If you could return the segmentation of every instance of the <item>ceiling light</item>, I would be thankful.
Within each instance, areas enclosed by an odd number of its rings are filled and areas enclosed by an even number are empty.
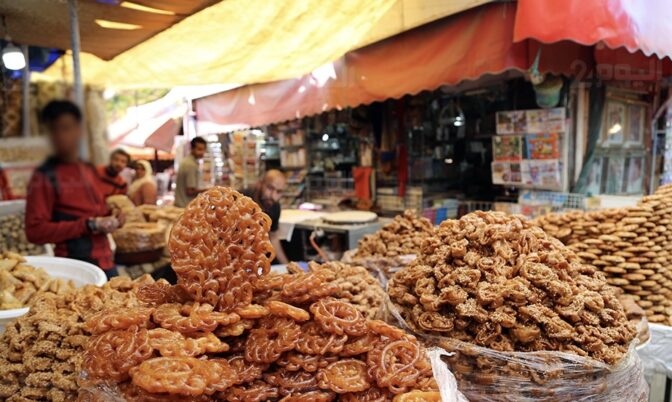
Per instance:
[[[123,1],[120,5],[122,7],[135,10],[140,11],[151,13],[167,15],[175,15],[175,12],[167,10],[163,10],[127,1]]]
[[[26,65],[26,60],[24,55],[21,49],[11,43],[9,43],[2,51],[2,60],[4,65],[7,69],[14,70],[19,70],[23,69]]]
[[[321,138],[323,142],[324,141],[325,142],[329,140],[329,135],[328,133],[324,133]]]
[[[110,29],[125,30],[134,30],[141,29],[142,26],[134,24],[123,23],[99,19],[95,19],[95,23],[104,28]]]

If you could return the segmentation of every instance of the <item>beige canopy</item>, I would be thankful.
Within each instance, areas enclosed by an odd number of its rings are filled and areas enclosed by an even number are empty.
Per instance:
[[[121,86],[163,86],[196,85],[218,83],[251,83],[272,81],[300,76],[336,59],[349,51],[452,14],[487,3],[492,0],[343,0],[336,1],[304,0],[271,1],[267,0],[225,0],[198,12],[106,62],[93,55],[82,54],[83,81],[87,83]],[[64,58],[45,72],[48,77],[71,79],[71,60]],[[157,1],[139,1],[139,3],[174,3]],[[49,1],[27,0],[26,3],[40,3]],[[87,30],[82,28],[82,42],[87,35]],[[67,40],[63,40],[62,47],[67,48]],[[81,5],[92,3],[80,1]]]

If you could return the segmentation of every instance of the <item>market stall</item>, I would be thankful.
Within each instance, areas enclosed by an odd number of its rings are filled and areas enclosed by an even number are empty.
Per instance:
[[[228,188],[214,187],[193,201],[175,223],[167,245],[180,285],[150,279],[115,278],[101,288],[92,285],[55,294],[32,304],[27,314],[8,326],[0,366],[13,374],[0,379],[2,397],[44,395],[53,400],[68,400],[74,397],[131,399],[141,397],[247,400],[253,395],[272,401],[290,397],[358,400],[366,395],[399,400],[450,401],[477,400],[487,395],[490,400],[505,401],[512,392],[519,396],[540,393],[559,401],[583,399],[645,401],[648,395],[641,362],[632,347],[637,344],[635,325],[628,321],[623,306],[597,268],[582,263],[579,255],[528,221],[498,212],[480,212],[444,222],[435,230],[428,221],[408,215],[384,226],[386,234],[360,241],[361,252],[395,256],[416,248],[419,232],[435,247],[421,247],[415,260],[391,276],[386,292],[366,269],[345,263],[309,264],[307,271],[295,264],[288,265],[285,273],[268,273],[274,252],[268,239],[269,220],[251,200]],[[34,330],[39,341],[25,345],[17,340]],[[567,276],[559,276],[553,266],[566,264]],[[50,387],[35,379],[48,376],[55,385]],[[438,358],[447,351],[455,352],[446,362]],[[37,349],[57,340],[57,349]],[[548,362],[563,366],[562,370],[549,370]],[[497,284],[506,284],[508,291],[498,292]],[[40,364],[28,358],[40,352]],[[65,320],[53,312],[60,311],[72,319]],[[521,269],[512,271],[518,260]]]
[[[667,402],[672,388],[672,185],[664,185],[670,157],[664,138],[672,135],[670,49],[657,38],[670,30],[645,11],[618,0],[597,0],[598,9],[576,1],[569,10],[528,0],[513,2],[467,1],[437,3],[382,0],[318,7],[315,1],[269,8],[230,23],[228,30],[241,33],[238,41],[214,40],[207,20],[221,28],[223,17],[246,8],[244,2],[233,0],[176,7],[172,18],[160,13],[155,22],[104,50],[88,38],[81,44],[105,58],[86,78],[92,82],[150,83],[211,81],[224,75],[241,83],[193,97],[186,90],[146,92],[149,104],[135,104],[109,128],[109,146],[135,150],[129,159],[155,159],[133,165],[134,192],[148,185],[155,191],[151,202],[123,194],[102,197],[81,172],[69,184],[89,183],[83,196],[102,204],[85,216],[69,216],[70,208],[55,209],[42,220],[65,223],[72,236],[55,239],[58,251],[89,262],[50,257],[50,246],[29,244],[22,201],[0,202],[0,401],[249,401],[534,402]],[[0,140],[0,162],[16,195],[48,150],[43,137]],[[84,4],[81,17],[73,1],[74,18],[83,17],[82,32],[98,32],[88,17],[110,7],[120,19],[136,17],[125,2]],[[61,201],[56,170],[45,175],[47,208]],[[83,123],[100,136],[105,114],[97,103]],[[592,14],[574,31],[572,9]],[[200,43],[188,52],[173,47],[196,40]],[[48,75],[61,74],[69,67],[60,62]],[[299,55],[295,58],[274,57],[288,49]],[[170,161],[159,169],[160,149]],[[156,62],[144,56],[163,49]],[[80,69],[76,43],[73,69]],[[166,54],[184,56],[167,63]],[[268,35],[281,27],[286,35]]]

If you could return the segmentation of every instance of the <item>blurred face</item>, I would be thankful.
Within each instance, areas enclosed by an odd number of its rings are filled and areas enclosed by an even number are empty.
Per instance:
[[[198,143],[191,149],[192,154],[195,159],[201,159],[204,157],[206,150],[206,145],[204,144]]]
[[[262,200],[271,200],[277,203],[281,198],[286,186],[286,181],[282,178],[278,177],[266,181],[262,186]]]
[[[110,162],[110,166],[116,173],[120,173],[123,169],[127,167],[128,163],[128,158],[122,154],[117,153],[113,155],[112,154]]]
[[[141,179],[141,178],[145,177],[146,173],[145,167],[141,164],[137,164],[137,165],[135,169],[135,175],[137,179]]]
[[[76,157],[78,153],[79,145],[82,138],[82,131],[80,122],[75,117],[70,114],[64,114],[48,124],[49,133],[54,152],[58,156],[68,158]]]

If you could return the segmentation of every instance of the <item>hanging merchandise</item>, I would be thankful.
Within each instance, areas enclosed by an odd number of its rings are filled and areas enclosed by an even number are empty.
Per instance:
[[[562,189],[564,159],[562,146],[563,134],[565,130],[565,108],[547,109],[497,112],[497,135],[492,138],[493,149],[492,176],[492,184],[508,185],[539,189],[558,190]]]

